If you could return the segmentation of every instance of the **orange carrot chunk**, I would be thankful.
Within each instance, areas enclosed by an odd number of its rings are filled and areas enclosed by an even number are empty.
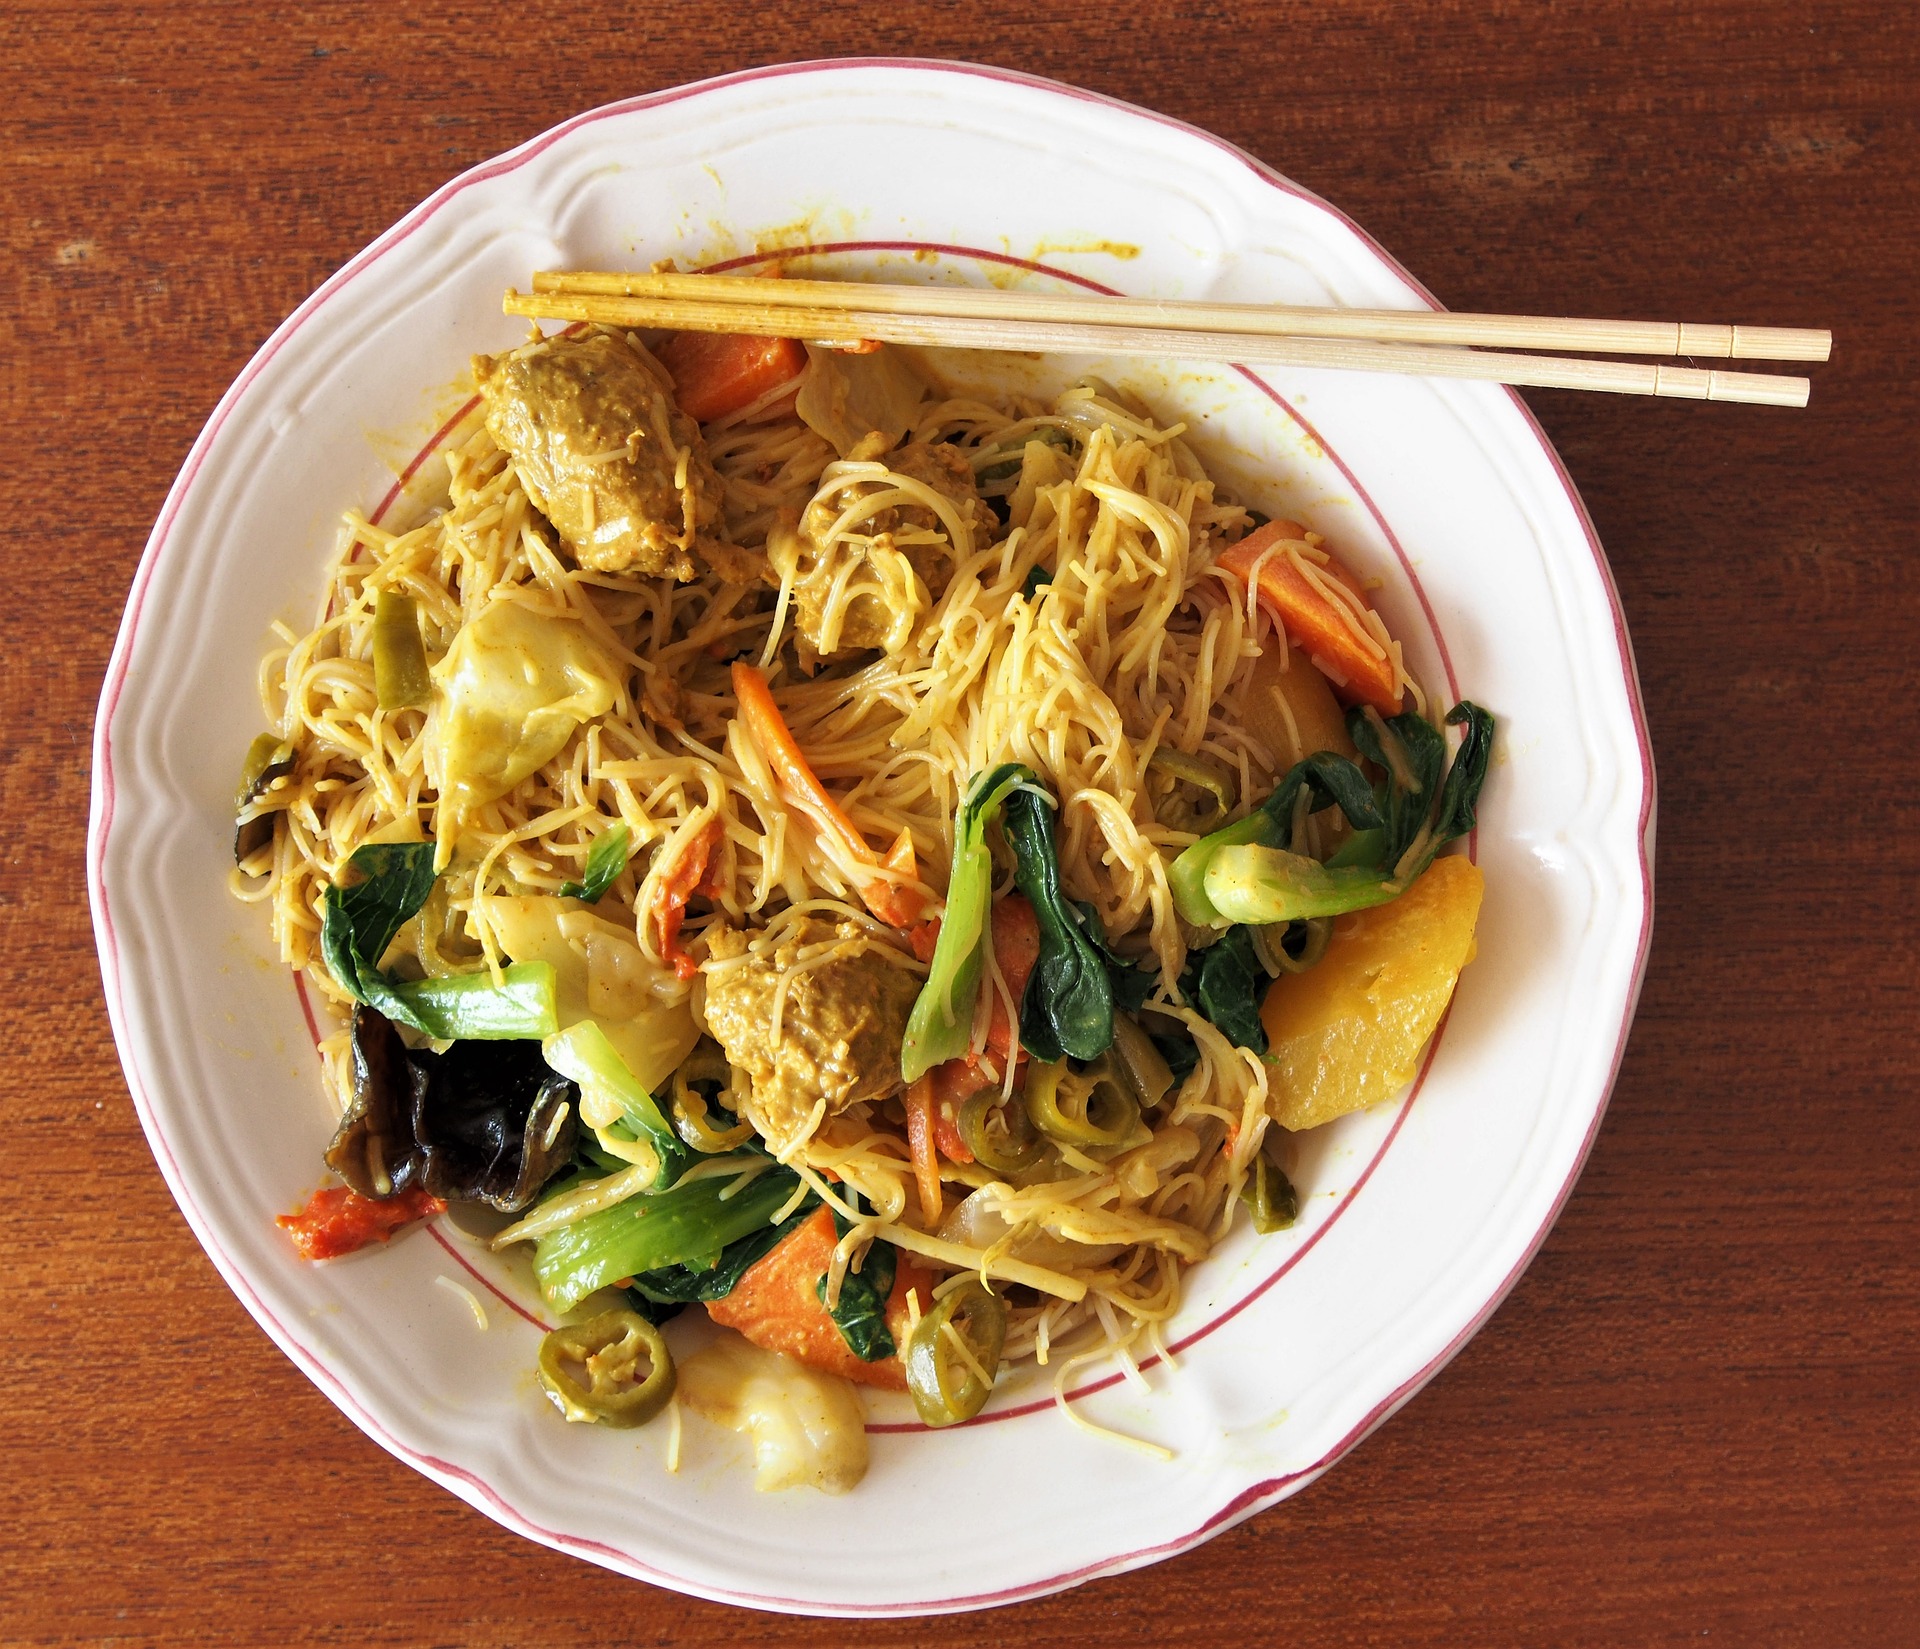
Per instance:
[[[1358,638],[1333,601],[1303,576],[1288,553],[1266,554],[1277,545],[1305,538],[1305,529],[1293,521],[1271,521],[1220,554],[1217,563],[1246,581],[1258,566],[1258,595],[1288,636],[1329,679],[1342,702],[1370,704],[1386,717],[1398,714],[1402,702],[1392,658],[1379,656]],[[1318,571],[1350,592],[1359,606],[1373,613],[1359,580],[1330,553]]]
[[[868,1363],[853,1353],[819,1297],[816,1286],[829,1267],[838,1238],[830,1209],[823,1207],[801,1223],[743,1274],[729,1296],[708,1303],[709,1316],[717,1323],[733,1329],[758,1346],[787,1355],[808,1366],[858,1382],[895,1390],[905,1390],[904,1368],[898,1356]],[[931,1277],[911,1264],[904,1252],[896,1250],[896,1271],[885,1313],[897,1347],[904,1347],[908,1337],[907,1291],[919,1287],[923,1311],[931,1302]]]
[[[743,409],[781,385],[796,381],[807,365],[805,349],[797,340],[763,336],[682,332],[671,335],[656,353],[674,380],[679,407],[698,422],[705,423]]]

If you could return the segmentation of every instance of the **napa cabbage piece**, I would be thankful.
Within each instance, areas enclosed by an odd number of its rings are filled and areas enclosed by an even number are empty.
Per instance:
[[[504,952],[517,964],[542,963],[551,966],[555,977],[556,1030],[564,1031],[588,1019],[599,1025],[635,1082],[650,1093],[658,1092],[700,1039],[686,986],[669,970],[652,965],[638,946],[633,929],[607,919],[577,900],[541,895],[488,897],[484,915]]]
[[[853,1385],[844,1378],[811,1369],[787,1357],[755,1346],[729,1333],[684,1363],[678,1371],[678,1394],[697,1414],[749,1437],[755,1458],[755,1488],[763,1493],[808,1485],[829,1494],[846,1494],[862,1480],[869,1465],[865,1410]]]
[[[929,388],[902,353],[884,346],[864,354],[807,344],[809,363],[796,398],[796,411],[803,422],[832,445],[843,460],[872,432],[885,436],[890,446],[912,429]]]
[[[429,773],[439,793],[435,835],[439,843],[438,867],[448,863],[456,839],[478,809],[508,793],[558,754],[578,727],[607,713],[617,698],[618,668],[578,621],[541,612],[517,600],[494,599],[460,629],[449,651],[432,672],[436,690],[424,742]]]

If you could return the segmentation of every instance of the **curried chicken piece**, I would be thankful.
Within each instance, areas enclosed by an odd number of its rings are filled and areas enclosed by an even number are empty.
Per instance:
[[[616,333],[597,331],[543,339],[499,355],[473,357],[473,376],[487,406],[487,429],[511,457],[533,503],[549,518],[582,568],[692,579],[696,539],[713,531],[722,518],[722,488],[695,423],[672,402],[670,379],[644,352]]]
[[[707,1026],[733,1066],[748,1073],[752,1090],[742,1109],[761,1135],[779,1148],[804,1128],[819,1102],[833,1115],[860,1101],[882,1099],[902,1087],[901,1045],[920,981],[902,956],[851,922],[832,923],[804,916],[769,953],[751,953],[749,935],[722,922],[708,929],[705,1011]]]

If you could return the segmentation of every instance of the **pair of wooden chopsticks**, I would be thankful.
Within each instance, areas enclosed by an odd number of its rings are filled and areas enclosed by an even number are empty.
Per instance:
[[[509,291],[503,309],[515,316],[622,326],[792,337],[838,346],[870,341],[1036,353],[1106,354],[1224,362],[1256,366],[1291,365],[1490,380],[1508,384],[1784,406],[1806,406],[1810,382],[1800,377],[1510,353],[1513,348],[1767,360],[1825,361],[1832,335],[1824,330],[1562,318],[1202,303],[1089,295],[1066,296],[947,286],[908,286],[761,277],[548,271],[534,274],[532,294]]]

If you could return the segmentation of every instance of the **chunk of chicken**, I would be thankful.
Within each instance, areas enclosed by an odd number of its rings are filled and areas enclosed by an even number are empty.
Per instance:
[[[598,331],[545,338],[500,355],[473,357],[472,373],[487,407],[487,428],[509,454],[534,504],[548,517],[581,566],[599,571],[693,578],[695,543],[722,520],[722,488],[695,423],[673,403],[669,378],[644,352],[616,333]]]
[[[824,1100],[826,1114],[836,1114],[857,1102],[881,1099],[901,1088],[901,1044],[920,982],[903,957],[850,921],[833,924],[809,916],[798,921],[772,950],[752,952],[748,935],[721,922],[708,930],[705,1008],[706,1024],[734,1067],[747,1073],[752,1087],[742,1110],[759,1132],[778,1149],[792,1140]]]

